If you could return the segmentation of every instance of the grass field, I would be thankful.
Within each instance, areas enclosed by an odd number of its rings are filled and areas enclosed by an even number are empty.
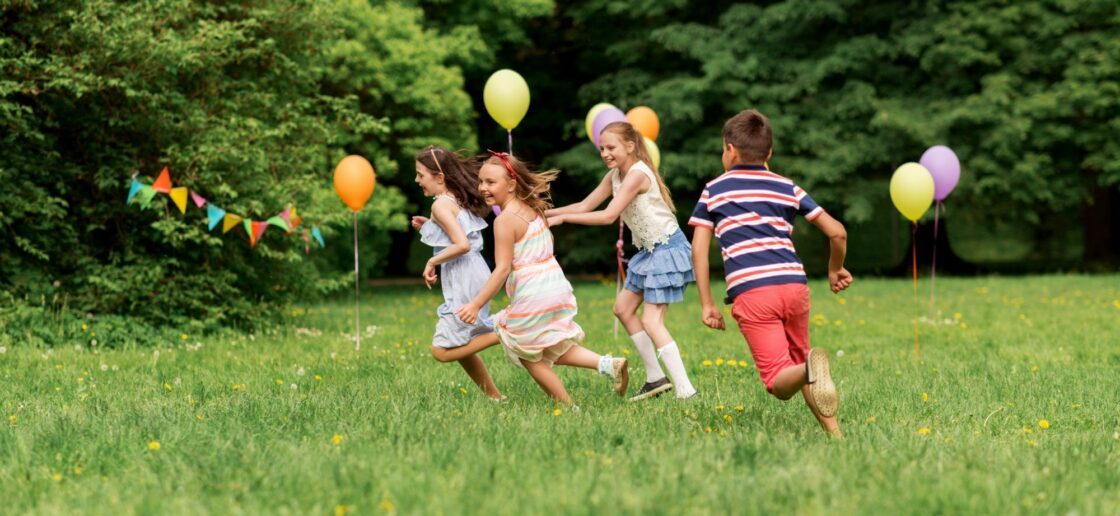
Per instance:
[[[437,514],[726,513],[1040,513],[1117,514],[1120,503],[1120,276],[1046,276],[1012,278],[938,279],[935,311],[929,308],[929,282],[922,280],[916,305],[909,281],[857,278],[852,290],[833,297],[822,280],[814,280],[812,343],[830,350],[841,395],[842,442],[827,439],[799,398],[783,403],[766,395],[738,331],[714,332],[699,325],[695,290],[669,312],[667,324],[679,342],[700,397],[683,403],[669,396],[633,405],[613,395],[606,379],[586,370],[560,369],[580,412],[557,407],[495,347],[482,354],[509,403],[497,404],[483,397],[457,365],[435,363],[428,352],[439,291],[404,287],[366,288],[362,298],[363,350],[357,354],[346,334],[353,328],[352,300],[295,308],[289,324],[265,334],[203,338],[190,335],[158,349],[100,349],[83,344],[53,350],[15,346],[0,350],[0,513],[383,513]],[[613,285],[576,284],[587,348],[631,357],[635,384],[643,377],[629,339],[612,337]],[[920,315],[921,360],[915,359],[912,321]],[[86,330],[95,339],[96,318]]]

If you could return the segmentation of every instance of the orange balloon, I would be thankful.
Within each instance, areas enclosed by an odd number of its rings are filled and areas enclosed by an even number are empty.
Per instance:
[[[357,155],[349,155],[342,159],[335,168],[333,181],[336,192],[341,199],[352,211],[359,212],[371,196],[375,186],[375,176],[373,166],[364,158]]]
[[[655,112],[650,108],[646,106],[639,106],[632,109],[626,113],[626,118],[629,123],[646,138],[651,140],[655,140],[659,134],[660,125],[659,120]]]

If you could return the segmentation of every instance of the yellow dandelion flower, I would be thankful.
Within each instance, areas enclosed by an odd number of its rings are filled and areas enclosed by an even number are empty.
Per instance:
[[[84,332],[88,330],[88,325],[84,323],[81,326],[82,331]]]
[[[1035,440],[1031,439],[1026,441],[1028,445],[1032,447],[1036,447],[1038,444],[1039,443]]]
[[[387,499],[383,499],[379,505],[380,509],[385,512],[391,512],[395,510],[395,504],[391,500]]]
[[[876,416],[869,416],[866,420],[866,421],[868,424],[872,424],[876,422]]]
[[[705,366],[710,366],[713,364],[712,360],[706,359],[707,360],[703,360],[702,365]]]
[[[1029,427],[1023,427],[1021,431],[1024,434],[1032,433],[1033,432],[1031,428]]]
[[[745,409],[746,408],[742,405],[737,405],[734,409],[738,412],[743,412]]]
[[[960,328],[963,329],[967,329],[968,327],[967,323],[963,322],[962,321],[959,325]]]
[[[276,379],[275,382],[278,385],[283,385],[283,383],[284,383],[282,379]]]
[[[865,320],[861,319],[860,319],[858,323],[860,326],[865,325]]]
[[[955,320],[959,320],[962,319],[962,315],[960,312],[956,312],[952,315]]]
[[[718,365],[722,365],[724,363],[724,359],[721,357],[716,359],[715,363],[718,367]]]
[[[736,367],[737,365],[737,361],[733,360],[729,360],[725,363],[730,367]]]
[[[720,404],[715,407],[716,412],[717,411],[721,411],[724,409],[724,405]]]
[[[153,441],[155,440],[148,442],[148,449],[152,451],[156,451],[160,450],[161,446],[159,441]]]
[[[90,333],[91,337],[96,337],[96,332],[92,332]]]
[[[555,416],[559,416],[562,414],[562,410],[559,408],[557,408],[552,411],[552,415]]]
[[[173,389],[169,383],[165,383],[164,386],[165,390],[170,391]]]
[[[197,414],[196,416],[196,420],[201,421],[199,422],[204,421],[204,416],[200,415],[202,414]]]
[[[188,335],[184,333],[185,334],[181,334],[180,337],[181,340],[185,341],[188,339]]]
[[[63,477],[61,473],[55,472],[57,473],[52,474],[52,477],[51,477],[54,482],[59,482],[61,481]]]
[[[749,363],[745,360],[740,360],[739,362],[739,366],[742,367],[748,367],[749,365]]]
[[[724,421],[728,422],[728,423],[732,422],[733,418],[730,414],[725,414],[723,417]]]
[[[461,394],[465,395],[467,394],[467,390],[463,387],[460,387],[459,390],[461,393]]]
[[[18,419],[17,415],[13,414],[8,417],[8,420],[11,425],[15,425],[17,423]]]
[[[835,326],[842,326],[842,320],[835,320],[834,323]]]
[[[705,433],[710,433],[712,432],[712,428],[710,426],[706,426],[708,427],[705,427]]]
[[[1072,405],[1071,403],[1071,408],[1076,409],[1080,408],[1082,404],[1078,403],[1073,403]]]
[[[931,430],[927,427],[920,427],[918,431],[919,434],[925,436],[930,434]]]
[[[1043,419],[1038,422],[1038,426],[1042,429],[1048,429],[1050,426],[1049,420]]]
[[[314,378],[315,381],[322,381],[322,376],[320,375],[315,375]]]
[[[837,297],[837,302],[841,305],[845,305],[847,302],[845,298],[841,297]]]
[[[923,392],[921,396],[922,402],[928,402],[929,400],[929,396],[927,392]]]
[[[81,462],[77,462],[79,463],[76,463],[73,469],[75,475],[81,475],[82,471],[84,470],[84,466]]]
[[[1031,372],[1037,372],[1039,369],[1037,365],[1032,365],[1030,369]]]
[[[331,442],[335,445],[340,445],[343,440],[344,438],[345,437],[339,434],[334,434],[331,439]]]

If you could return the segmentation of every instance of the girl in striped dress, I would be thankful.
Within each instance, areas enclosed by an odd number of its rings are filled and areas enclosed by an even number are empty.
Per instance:
[[[626,359],[597,354],[581,346],[585,333],[573,319],[577,312],[577,304],[571,286],[553,255],[553,239],[543,212],[550,207],[549,185],[558,171],[532,172],[521,162],[508,154],[491,152],[492,156],[484,162],[479,172],[479,189],[487,204],[499,206],[501,211],[494,224],[495,246],[495,268],[486,284],[474,299],[459,310],[458,314],[465,324],[474,324],[480,311],[504,284],[511,304],[493,317],[495,331],[508,356],[525,368],[546,393],[559,402],[570,405],[572,401],[552,366],[556,364],[594,369],[612,378],[615,392],[624,396],[628,383],[628,365]],[[477,344],[486,345],[480,338]]]

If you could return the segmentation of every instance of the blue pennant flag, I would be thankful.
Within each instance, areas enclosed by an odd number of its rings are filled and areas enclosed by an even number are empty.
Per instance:
[[[311,232],[313,237],[314,237],[321,247],[325,247],[324,239],[318,227],[313,227]]]
[[[126,204],[130,204],[133,199],[137,193],[142,189],[142,185],[137,179],[133,178],[131,184],[127,199]]]
[[[211,203],[207,205],[207,212],[209,223],[209,227],[208,229],[212,231],[222,220],[226,212],[222,209]]]

